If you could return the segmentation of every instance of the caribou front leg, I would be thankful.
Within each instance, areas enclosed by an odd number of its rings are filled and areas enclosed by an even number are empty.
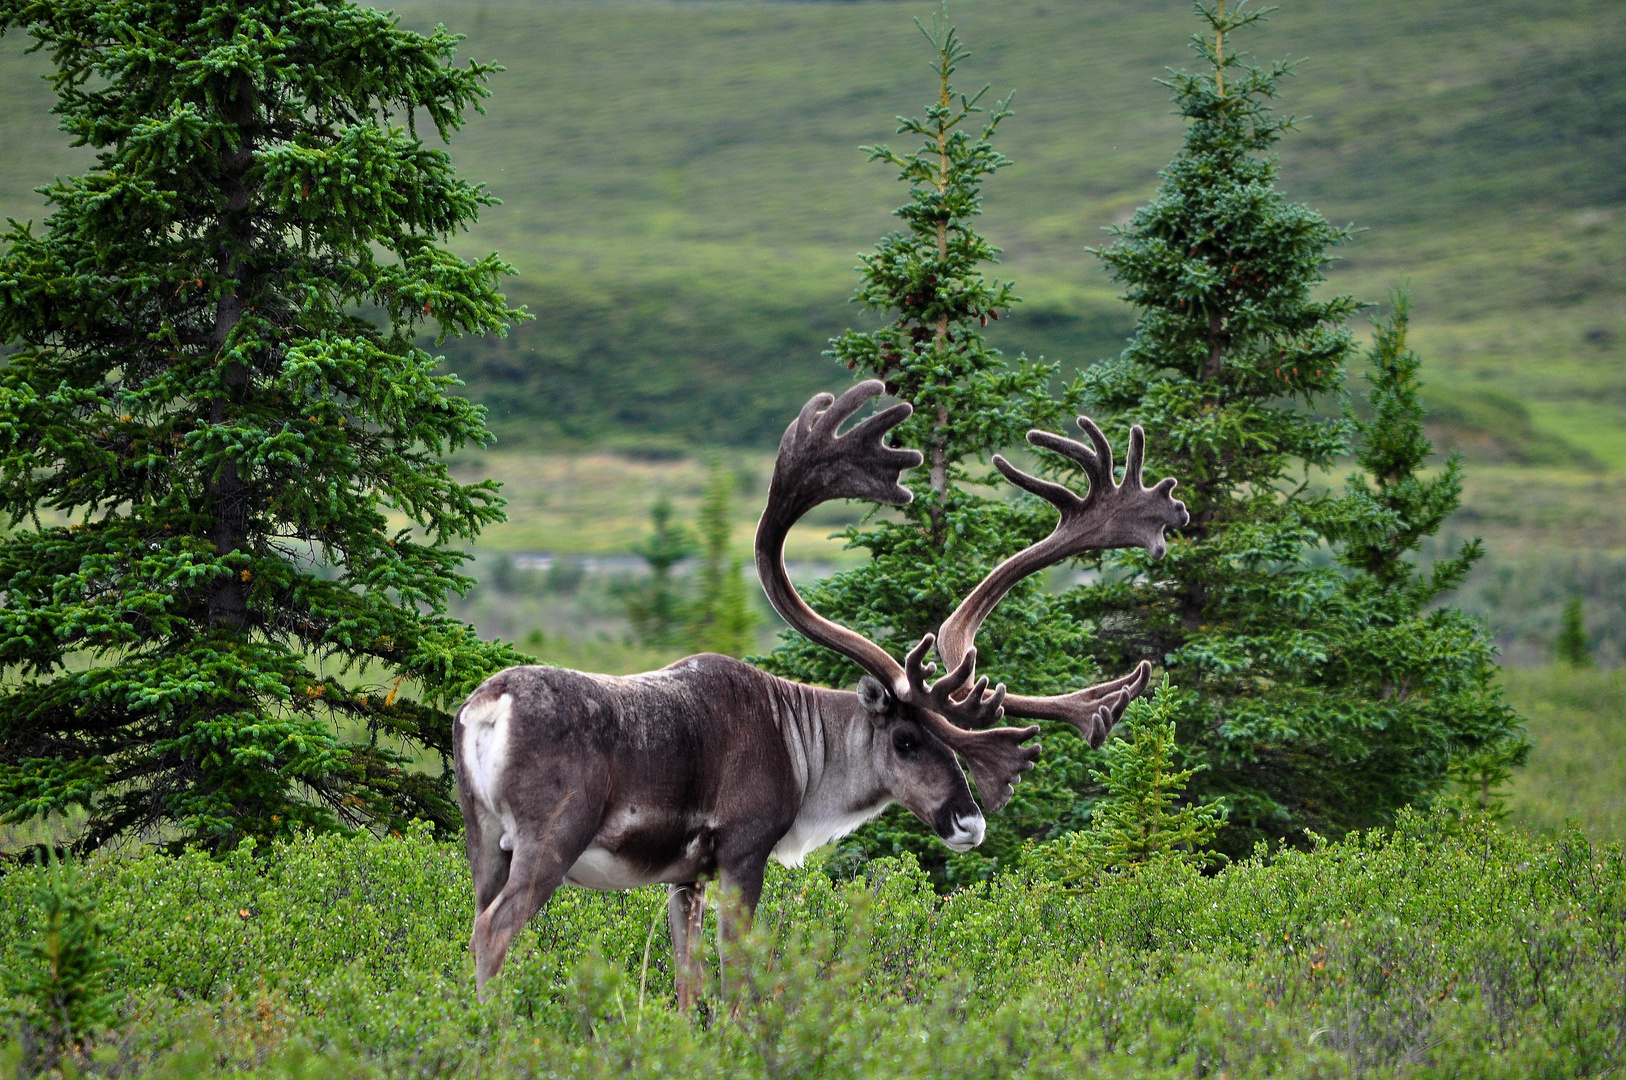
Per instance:
[[[736,977],[743,969],[737,945],[750,930],[763,888],[767,855],[758,858],[753,854],[742,861],[723,864],[720,874],[718,907],[719,980],[725,996],[729,987],[737,987]]]
[[[697,882],[669,885],[668,914],[674,961],[674,977],[679,1011],[686,1013],[692,1008],[704,974],[699,951],[702,939],[705,883]]]

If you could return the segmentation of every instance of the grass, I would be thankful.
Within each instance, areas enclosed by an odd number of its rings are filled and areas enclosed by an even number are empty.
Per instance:
[[[1626,840],[1626,669],[1576,669],[1561,665],[1539,669],[1504,670],[1502,679],[1509,699],[1528,720],[1533,749],[1527,766],[1515,776],[1508,801],[1514,820],[1525,826],[1551,833],[1575,824],[1596,838],[1613,841]]]
[[[578,453],[490,452],[459,457],[453,473],[466,482],[489,476],[502,482],[508,521],[487,530],[481,537],[482,548],[498,551],[553,551],[597,555],[630,553],[650,533],[650,508],[663,495],[671,502],[677,519],[693,526],[712,463],[734,474],[738,496],[732,501],[733,543],[739,552],[749,551],[772,469],[772,453],[735,449],[724,455],[663,455],[656,459],[601,452]],[[832,534],[845,525],[861,521],[869,505],[840,503],[819,508],[793,530],[785,546],[789,560],[850,563],[854,558]]]

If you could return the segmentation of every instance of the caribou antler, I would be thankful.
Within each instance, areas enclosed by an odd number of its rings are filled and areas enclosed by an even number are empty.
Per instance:
[[[823,392],[810,399],[783,435],[756,538],[755,555],[760,580],[771,604],[787,623],[810,639],[855,661],[896,693],[907,693],[908,683],[902,668],[886,651],[857,632],[823,618],[809,607],[791,584],[783,559],[783,543],[792,525],[811,508],[825,501],[855,497],[894,506],[908,505],[914,495],[897,481],[902,471],[920,466],[924,458],[919,451],[886,447],[882,441],[886,433],[912,415],[912,406],[902,402],[871,416],[844,435],[838,435],[838,426],[885,389],[877,379],[855,385],[837,399]]]
[[[1164,528],[1185,526],[1189,518],[1183,503],[1171,497],[1178,481],[1168,477],[1149,489],[1142,482],[1145,435],[1139,426],[1132,427],[1122,483],[1115,482],[1112,448],[1098,426],[1086,416],[1076,420],[1094,447],[1046,431],[1029,431],[1029,443],[1064,455],[1080,465],[1091,485],[1083,499],[1065,486],[1024,473],[996,454],[993,463],[1012,483],[1052,503],[1061,515],[1050,536],[1003,561],[972,591],[941,626],[936,647],[950,672],[933,687],[934,696],[952,703],[974,674],[976,630],[1001,599],[1020,579],[1086,551],[1125,547],[1144,547],[1156,559],[1165,553]],[[1110,682],[1053,698],[1006,695],[1002,683],[991,696],[1003,698],[1004,712],[1025,718],[1062,720],[1074,725],[1093,747],[1100,745],[1129,702],[1147,686],[1152,666],[1144,661],[1130,674]],[[965,706],[976,701],[978,717],[986,717],[984,676],[961,699]]]
[[[859,498],[891,505],[907,505],[914,496],[897,481],[902,471],[919,466],[924,459],[918,451],[885,447],[884,434],[912,415],[912,406],[902,402],[871,416],[842,436],[838,426],[885,388],[879,380],[858,383],[837,399],[822,393],[811,399],[783,435],[758,533],[755,552],[760,578],[770,601],[784,619],[805,636],[852,659],[886,686],[898,700],[934,712],[965,728],[984,727],[998,718],[999,700],[990,709],[982,699],[954,703],[949,694],[962,688],[971,670],[957,671],[931,685],[924,681],[936,668],[921,661],[933,642],[929,634],[909,655],[907,668],[865,636],[822,617],[805,603],[789,580],[783,561],[783,541],[794,522],[818,503],[841,498]]]
[[[973,731],[997,721],[1002,713],[1003,686],[984,698],[985,680],[978,684],[978,693],[955,703],[950,696],[968,680],[975,662],[974,650],[944,678],[926,683],[936,666],[922,662],[934,639],[929,634],[909,654],[906,668],[867,637],[824,618],[808,606],[791,583],[783,559],[784,540],[795,521],[820,502],[854,497],[896,506],[909,504],[913,495],[897,482],[902,471],[919,466],[924,459],[918,451],[886,447],[883,436],[912,414],[912,406],[901,402],[868,418],[843,435],[838,427],[885,388],[878,379],[856,384],[837,399],[822,393],[809,400],[782,438],[765,509],[756,536],[755,556],[760,580],[771,603],[788,624],[808,638],[853,660],[888,688],[899,702],[921,709],[921,723],[967,760],[987,810],[996,810],[1007,802],[1019,775],[1032,767],[1040,748],[1019,745],[1039,732],[1037,726]]]

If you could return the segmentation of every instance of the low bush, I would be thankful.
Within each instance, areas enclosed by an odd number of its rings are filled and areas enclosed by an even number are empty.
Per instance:
[[[1543,841],[1481,821],[1406,814],[1394,829],[1236,863],[1210,876],[1170,860],[1065,886],[1013,873],[942,898],[912,863],[879,861],[859,880],[838,884],[817,870],[773,871],[752,938],[740,944],[695,1015],[676,1014],[659,889],[603,895],[565,888],[517,942],[491,1003],[476,1003],[466,942],[472,901],[463,853],[420,832],[388,839],[309,837],[264,851],[246,843],[231,855],[103,857],[82,868],[117,962],[110,975],[122,999],[118,1024],[81,1055],[82,1071],[119,1076],[411,1077],[652,1076],[828,1077],[1165,1076],[1584,1076],[1617,1074],[1626,1064],[1626,856],[1575,834]],[[40,922],[38,869],[19,869],[0,879],[0,964],[13,971],[27,965]],[[11,1036],[0,1064],[16,1067],[23,1051]]]

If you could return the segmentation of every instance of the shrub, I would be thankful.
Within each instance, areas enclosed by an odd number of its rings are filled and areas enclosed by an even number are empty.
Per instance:
[[[838,884],[816,870],[773,871],[751,938],[735,949],[736,977],[689,1019],[674,1012],[668,955],[658,934],[641,1002],[638,983],[650,925],[665,900],[660,889],[607,895],[564,889],[519,940],[491,1004],[477,1004],[465,944],[471,903],[463,854],[420,830],[395,839],[308,836],[264,850],[244,846],[228,858],[153,855],[91,862],[83,876],[121,962],[111,980],[124,1002],[120,1032],[102,1037],[85,1068],[128,1076],[601,1076],[838,1077],[1016,1076],[1259,1077],[1603,1075],[1626,1066],[1626,854],[1571,835],[1548,842],[1505,831],[1482,818],[1402,813],[1396,826],[1268,859],[1255,855],[1209,875],[1164,859],[1066,889],[1011,873],[942,898],[912,860],[875,860],[860,879]],[[0,877],[0,966],[15,967],[39,913],[40,869]]]

